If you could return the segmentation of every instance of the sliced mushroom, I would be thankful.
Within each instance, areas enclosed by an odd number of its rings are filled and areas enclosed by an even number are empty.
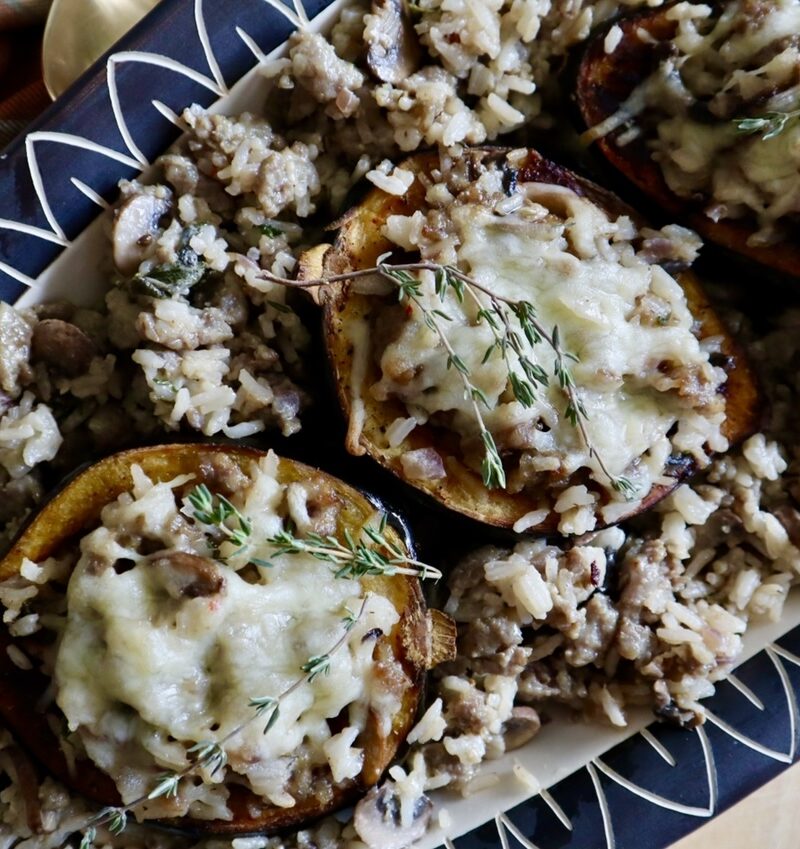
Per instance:
[[[526,744],[537,734],[541,727],[541,720],[536,710],[526,706],[517,706],[512,709],[511,717],[503,724],[502,731],[506,751],[512,751],[521,747]]]
[[[431,637],[430,652],[427,669],[430,669],[437,665],[455,660],[457,652],[457,630],[455,622],[447,614],[432,608],[427,615],[430,622]]]
[[[398,84],[418,70],[421,56],[420,46],[403,0],[374,0],[372,4],[372,14],[369,19],[365,31],[365,39],[369,45],[367,56],[367,63],[374,76],[380,81],[394,84]]]
[[[206,558],[186,552],[172,551],[153,557],[150,562],[153,567],[160,570],[165,589],[172,598],[178,600],[212,596],[220,593],[225,584],[225,579],[214,562]]]
[[[94,343],[88,335],[75,325],[60,319],[45,319],[37,324],[33,331],[31,352],[33,361],[42,361],[54,369],[70,377],[76,377],[86,373],[97,350]]]
[[[408,629],[409,637],[408,641],[411,646],[415,663],[422,668],[429,670],[440,664],[454,660],[457,652],[457,628],[455,622],[446,614],[433,608],[424,614],[407,619],[404,627]]]
[[[116,210],[112,232],[113,258],[115,266],[122,275],[129,276],[134,274],[145,257],[148,247],[159,231],[159,220],[171,210],[171,194],[155,194],[151,191],[132,195]]]
[[[356,831],[363,842],[371,849],[402,849],[409,846],[425,834],[432,811],[432,804],[426,796],[421,796],[415,804],[411,823],[404,826],[401,821],[401,806],[392,782],[388,782],[380,787],[373,787],[370,791],[355,807],[353,823]]]

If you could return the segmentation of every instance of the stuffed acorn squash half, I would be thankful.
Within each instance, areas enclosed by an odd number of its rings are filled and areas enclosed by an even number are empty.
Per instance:
[[[724,3],[670,3],[623,18],[601,29],[589,44],[579,66],[576,100],[588,129],[583,138],[595,142],[611,164],[670,215],[692,227],[706,239],[792,277],[800,277],[800,93],[797,85],[800,62],[796,38],[800,21],[800,2],[794,0],[766,3],[736,0]]]
[[[313,288],[324,309],[324,332],[341,405],[349,421],[347,448],[352,454],[368,454],[403,480],[450,509],[494,526],[541,533],[580,534],[617,522],[649,507],[692,473],[707,466],[710,456],[752,432],[758,417],[758,393],[744,357],[687,268],[700,243],[694,234],[675,225],[654,231],[612,194],[528,150],[478,150],[468,150],[457,160],[430,154],[407,159],[393,174],[410,187],[402,196],[375,189],[343,219],[334,245],[313,249],[301,265],[300,284]]]
[[[273,455],[237,447],[173,445],[139,449],[110,457],[74,478],[33,520],[2,563],[1,596],[6,607],[0,712],[19,740],[53,775],[105,809],[73,829],[105,825],[114,829],[131,816],[201,833],[244,833],[294,827],[345,805],[378,781],[414,722],[426,670],[455,650],[452,622],[424,606],[419,577],[431,574],[362,494],[320,471]]]

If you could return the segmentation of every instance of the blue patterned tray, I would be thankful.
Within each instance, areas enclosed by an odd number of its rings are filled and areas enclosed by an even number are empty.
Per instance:
[[[178,134],[174,116],[190,103],[241,105],[238,94],[250,70],[300,26],[321,27],[334,8],[329,0],[306,0],[305,5],[287,5],[278,0],[165,0],[37,121],[28,134],[0,154],[0,298],[38,300],[55,290],[76,292],[75,275],[98,276],[90,223],[114,195],[119,179],[138,175]],[[760,650],[711,698],[708,724],[694,732],[653,725],[629,736],[598,731],[595,750],[565,779],[557,764],[537,773],[547,789],[516,805],[521,792],[481,794],[468,800],[444,800],[453,817],[452,836],[434,835],[424,845],[477,849],[519,846],[543,849],[661,849],[725,809],[793,763],[797,753],[797,694],[800,689],[800,627],[765,646],[782,628],[772,626],[755,637]],[[555,747],[567,755],[574,748],[588,752],[585,727],[560,726]],[[800,604],[791,604],[784,629],[800,622]],[[537,737],[524,761],[537,761]]]

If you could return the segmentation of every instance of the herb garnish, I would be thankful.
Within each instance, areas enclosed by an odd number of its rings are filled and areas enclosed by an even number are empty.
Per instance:
[[[332,657],[347,643],[351,629],[361,618],[365,610],[369,596],[362,599],[360,610],[355,615],[345,607],[344,632],[332,647],[322,655],[311,657],[299,667],[303,675],[276,697],[255,697],[250,699],[248,705],[254,709],[253,714],[218,741],[200,741],[186,751],[190,762],[183,770],[161,774],[153,789],[124,806],[104,808],[88,819],[82,827],[76,830],[83,832],[79,849],[91,849],[97,836],[97,826],[105,825],[112,834],[119,834],[126,829],[129,812],[143,804],[161,797],[169,798],[177,796],[181,780],[203,769],[210,770],[212,775],[227,764],[226,744],[255,721],[269,714],[263,733],[267,733],[275,724],[279,716],[280,703],[305,683],[312,683],[320,674],[328,674]]]
[[[485,395],[472,381],[468,366],[455,352],[447,337],[444,323],[452,320],[444,311],[428,307],[421,298],[421,282],[416,275],[425,271],[434,273],[434,290],[442,302],[450,291],[461,304],[468,296],[477,307],[476,323],[486,322],[494,338],[483,358],[484,363],[497,353],[504,359],[508,373],[508,382],[517,401],[527,408],[535,402],[539,389],[549,386],[549,376],[524,344],[525,339],[531,349],[543,342],[550,348],[555,356],[553,374],[566,400],[564,416],[579,431],[590,457],[594,459],[613,489],[628,499],[635,497],[635,486],[625,477],[613,475],[592,442],[586,426],[588,415],[568,363],[579,361],[575,354],[562,348],[558,326],[549,333],[537,318],[536,308],[530,301],[513,299],[498,295],[456,267],[424,261],[391,265],[383,261],[385,254],[374,267],[308,280],[294,280],[276,275],[264,269],[258,269],[259,275],[271,282],[291,287],[312,288],[371,276],[378,274],[389,280],[397,287],[400,300],[412,303],[419,308],[424,322],[439,338],[447,354],[447,368],[455,368],[462,379],[466,398],[470,401],[484,448],[481,470],[486,488],[503,488],[506,484],[505,470],[494,439],[486,426],[479,404],[489,408]],[[513,368],[510,352],[516,356],[522,375]]]
[[[252,522],[239,511],[225,496],[211,492],[205,484],[199,484],[188,494],[187,499],[193,510],[193,518],[200,524],[219,532],[236,545],[238,551],[248,544],[252,531]],[[227,521],[233,517],[236,527],[230,527]]]
[[[339,578],[358,578],[369,575],[392,575],[399,574],[439,580],[441,571],[408,556],[401,546],[387,537],[388,515],[382,513],[377,527],[365,525],[362,530],[368,541],[355,540],[347,527],[342,532],[343,542],[333,535],[324,536],[312,532],[303,537],[297,537],[291,525],[263,542],[273,548],[272,557],[290,554],[304,553],[336,567],[335,576]],[[221,534],[236,546],[233,556],[252,544],[252,522],[224,496],[211,492],[204,483],[193,488],[187,497],[195,521],[206,527],[214,543],[219,543]],[[263,568],[272,568],[272,561],[252,556],[248,562]],[[219,551],[215,549],[214,554],[222,560]]]
[[[325,654],[317,656],[313,656],[300,667],[308,676],[307,680],[311,682],[320,675],[328,675],[330,670],[330,654]],[[346,629],[347,633],[350,629]]]
[[[769,140],[781,134],[789,124],[800,118],[800,108],[789,112],[775,111],[766,112],[763,116],[739,118],[732,119],[738,134],[745,135],[760,133],[762,140]]]
[[[433,567],[409,557],[399,545],[388,539],[385,533],[388,522],[388,516],[383,513],[377,528],[365,524],[363,532],[374,547],[363,541],[354,539],[348,529],[343,530],[344,543],[332,535],[324,536],[313,533],[301,538],[296,536],[290,528],[283,530],[266,541],[274,547],[273,557],[288,554],[306,553],[319,560],[330,563],[336,567],[335,577],[340,578],[358,578],[370,575],[390,575],[400,574],[428,578],[441,579],[441,572]]]
[[[191,246],[191,241],[201,228],[200,222],[184,227],[175,247],[175,261],[170,263],[162,263],[145,272],[139,272],[132,277],[128,284],[134,291],[156,298],[170,298],[176,296],[186,297],[192,288],[201,282],[209,269],[199,254]]]
[[[200,282],[206,273],[207,267],[194,253],[194,262],[178,262],[158,265],[145,273],[141,272],[136,274],[132,279],[133,285],[143,290],[144,294],[157,298],[169,298],[175,296],[186,296],[192,288]]]

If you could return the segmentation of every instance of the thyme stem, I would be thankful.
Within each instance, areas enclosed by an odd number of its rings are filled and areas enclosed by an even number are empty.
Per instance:
[[[279,556],[284,554],[305,553],[315,558],[338,566],[336,577],[351,578],[380,574],[387,575],[400,574],[438,580],[443,576],[439,570],[406,555],[400,547],[390,542],[385,535],[386,517],[385,513],[378,528],[365,527],[364,532],[373,543],[389,551],[389,556],[362,542],[356,542],[349,533],[345,533],[346,544],[342,544],[336,537],[312,533],[303,538],[296,537],[290,530],[284,530],[266,541],[276,548],[272,556]]]
[[[420,296],[420,282],[403,267],[382,264],[377,267],[378,273],[397,283],[401,295],[414,303],[422,314],[426,325],[437,334],[448,356],[447,368],[455,368],[464,387],[465,395],[471,405],[484,449],[484,458],[482,464],[482,474],[485,485],[489,488],[504,488],[506,484],[505,470],[493,437],[486,426],[479,404],[479,400],[489,409],[489,404],[484,393],[471,381],[468,367],[454,349],[442,327],[441,321],[446,315],[438,310],[431,310],[423,302]],[[441,267],[437,267],[437,289],[446,278]]]

